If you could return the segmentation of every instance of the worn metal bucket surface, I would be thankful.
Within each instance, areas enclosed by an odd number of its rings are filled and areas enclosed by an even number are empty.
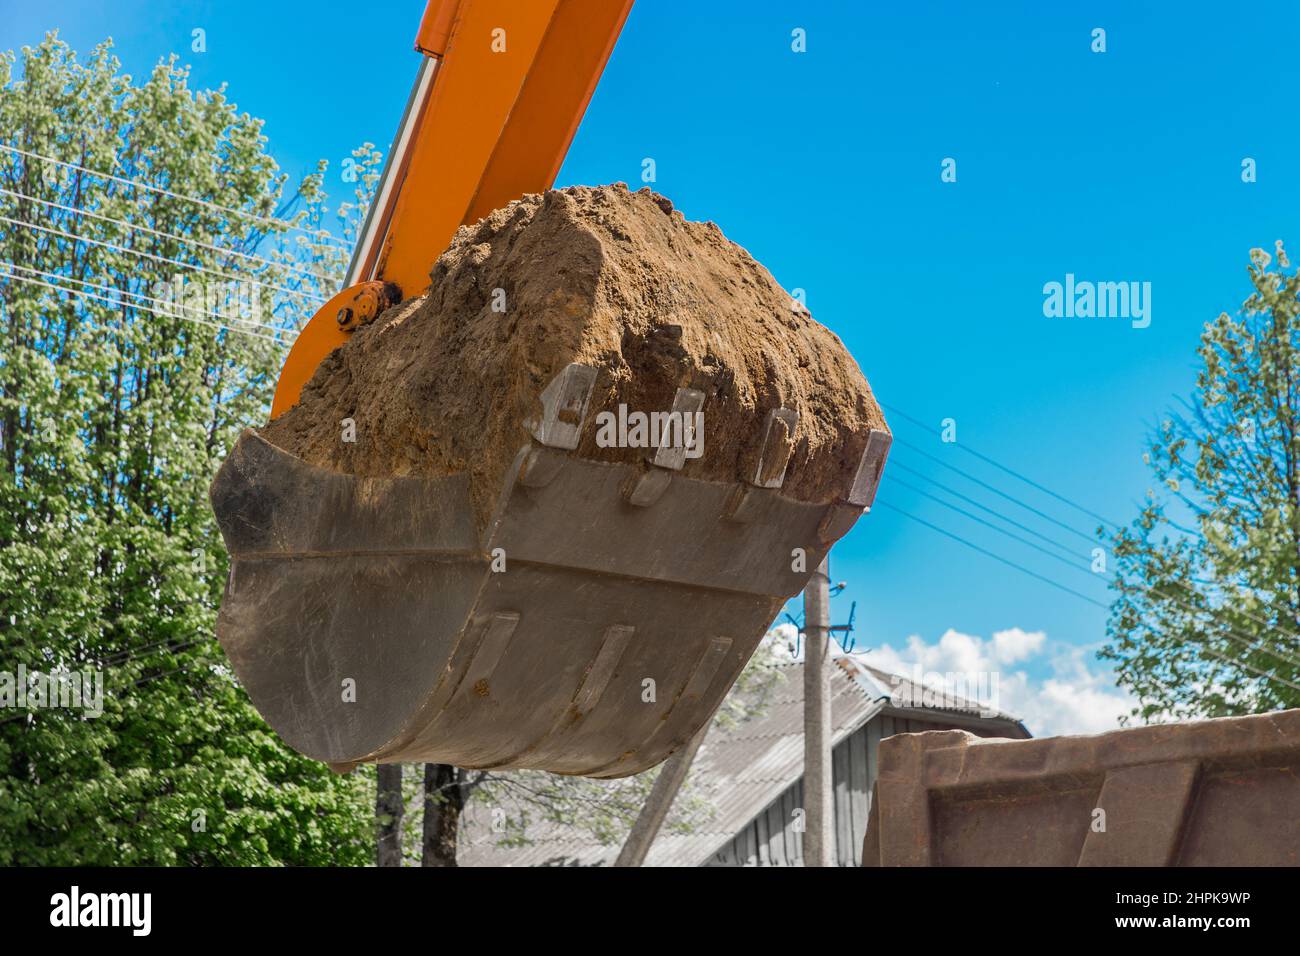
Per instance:
[[[467,476],[362,478],[314,467],[246,430],[214,481],[210,496],[232,561],[217,634],[257,709],[291,747],[342,769],[363,761],[442,762],[469,768],[530,768],[600,777],[619,777],[652,767],[690,739],[710,718],[785,601],[799,592],[830,546],[870,504],[890,445],[887,432],[872,432],[856,475],[846,475],[844,499],[831,505],[797,502],[781,495],[782,462],[760,461],[754,482],[729,484],[685,478],[679,449],[661,449],[643,466],[591,462],[572,455],[583,426],[594,370],[571,365],[542,395],[543,414],[507,472],[494,514],[481,534],[475,529]],[[682,388],[677,405],[698,408],[700,393]],[[767,418],[789,425],[792,412],[778,408]]]
[[[880,742],[880,768],[864,841],[863,860],[865,866],[991,865],[1100,866],[1297,866],[1300,853],[1300,709],[1253,716],[1141,727],[1088,736],[1019,740],[981,739],[959,730],[899,735]]]

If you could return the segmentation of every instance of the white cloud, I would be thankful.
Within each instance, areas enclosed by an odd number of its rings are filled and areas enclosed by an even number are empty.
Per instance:
[[[1001,662],[1009,664],[1033,656],[1041,651],[1046,639],[1045,632],[1025,632],[1018,627],[994,633],[993,640],[996,656]]]
[[[877,667],[911,677],[919,666],[927,683],[939,684],[957,692],[970,687],[989,686],[978,681],[977,675],[996,675],[996,699],[984,702],[1020,718],[1036,736],[1097,733],[1117,728],[1120,717],[1130,712],[1134,702],[1128,693],[1116,687],[1109,674],[1097,664],[1090,649],[1048,640],[1044,632],[1012,628],[996,632],[988,639],[949,629],[933,644],[916,635],[909,636],[901,649],[885,644],[866,653],[865,659]],[[1031,677],[1024,669],[1012,667],[1044,656],[1051,675],[1040,679]]]

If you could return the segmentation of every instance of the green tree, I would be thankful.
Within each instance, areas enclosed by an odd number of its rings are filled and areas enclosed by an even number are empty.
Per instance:
[[[1247,714],[1300,705],[1300,318],[1300,282],[1279,240],[1276,260],[1262,249],[1251,250],[1249,274],[1255,290],[1236,317],[1224,313],[1204,328],[1198,352],[1202,365],[1194,394],[1155,427],[1144,458],[1158,481],[1132,525],[1111,535],[1116,590],[1103,657],[1117,661],[1117,682],[1131,689],[1141,702],[1134,714],[1144,719]]]
[[[238,111],[222,90],[195,92],[175,59],[161,63],[139,86],[121,72],[107,42],[82,63],[53,35],[37,46],[0,60],[0,297],[0,672],[103,672],[103,714],[95,719],[74,709],[0,709],[0,864],[359,864],[373,859],[373,771],[341,777],[285,748],[252,709],[212,635],[228,564],[206,499],[210,479],[241,428],[262,421],[291,334],[338,285],[347,245],[322,235],[324,166],[293,191],[267,151],[260,121]]]

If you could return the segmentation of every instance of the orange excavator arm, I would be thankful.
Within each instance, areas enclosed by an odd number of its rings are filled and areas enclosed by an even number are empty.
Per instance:
[[[448,245],[456,229],[524,194],[551,188],[633,2],[629,0],[429,0],[414,46],[424,59],[356,249],[343,290],[328,301],[300,332],[281,372],[272,406],[273,419],[294,406],[321,361],[385,308],[428,287],[430,264]]]

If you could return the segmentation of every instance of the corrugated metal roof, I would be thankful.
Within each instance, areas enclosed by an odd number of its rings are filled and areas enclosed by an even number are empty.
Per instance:
[[[982,703],[959,696],[937,687],[916,682],[904,676],[885,671],[868,663],[864,655],[846,655],[836,659],[836,663],[846,670],[868,693],[872,687],[877,694],[889,699],[892,708],[902,710],[916,710],[928,715],[942,715],[967,718],[974,717],[1011,722],[1020,725],[1019,719],[1015,716]]]
[[[726,729],[715,723],[702,746],[692,769],[690,787],[712,807],[708,819],[697,819],[691,834],[676,834],[663,829],[649,852],[646,866],[693,866],[701,864],[803,775],[803,682],[802,663],[778,665],[784,679],[769,691],[763,714]],[[887,707],[894,712],[913,710],[931,719],[952,714],[964,719],[1005,723],[1016,736],[1029,736],[1013,716],[985,709],[981,718],[979,704],[948,697],[936,708],[934,695],[926,702],[926,688],[867,664],[860,654],[836,657],[831,673],[832,744],[839,742]],[[528,826],[529,846],[498,847],[499,837],[490,831],[491,809],[472,801],[463,818],[459,858],[464,866],[610,865],[618,855],[619,845],[602,846],[580,829],[539,822]]]

